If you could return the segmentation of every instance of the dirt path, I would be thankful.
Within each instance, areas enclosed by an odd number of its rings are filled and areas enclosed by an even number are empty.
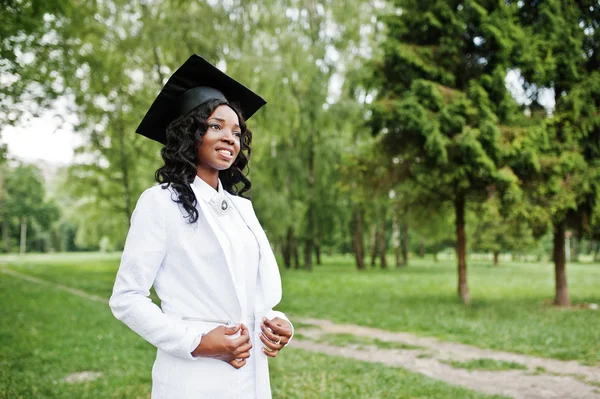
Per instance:
[[[588,367],[572,361],[562,361],[484,349],[468,345],[442,341],[434,338],[422,337],[407,333],[398,333],[354,325],[335,324],[327,320],[304,318],[294,318],[294,320],[307,326],[296,330],[302,339],[293,339],[291,346],[302,349],[405,368],[451,384],[458,385],[480,392],[503,395],[514,398],[600,398],[600,368]],[[452,367],[447,361],[468,361],[477,359],[491,359],[504,362],[514,362],[526,367],[526,370],[505,370],[501,371],[471,370]],[[345,334],[340,337],[340,342],[350,334],[354,336],[402,344],[412,349],[383,349],[373,345],[365,345],[347,344],[341,347],[331,341],[336,337],[330,334]]]
[[[296,331],[297,336],[290,345],[296,348],[404,368],[455,385],[490,394],[497,394],[519,399],[555,398],[566,399],[600,399],[600,368],[584,366],[574,361],[562,361],[478,348],[474,346],[437,340],[436,338],[422,337],[408,333],[388,331],[348,324],[336,324],[328,320],[294,317],[293,321],[298,324]],[[517,363],[527,368],[526,370],[505,370],[501,371],[469,370],[462,368],[456,368],[446,363],[448,361],[468,361],[477,359],[492,359],[498,361]],[[107,299],[67,286],[26,275],[0,266],[0,272],[10,276],[34,283],[48,285],[92,301],[108,303]],[[385,343],[392,343],[408,349],[384,349],[375,345],[339,344],[335,342],[336,334],[344,334],[336,337],[362,337],[366,339],[377,339]]]

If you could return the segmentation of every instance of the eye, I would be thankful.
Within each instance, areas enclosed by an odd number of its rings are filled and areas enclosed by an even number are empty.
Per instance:
[[[218,124],[210,124],[209,127],[215,130],[221,130],[221,126]]]
[[[234,135],[239,138],[243,135],[242,134],[241,131],[234,131],[233,134]]]

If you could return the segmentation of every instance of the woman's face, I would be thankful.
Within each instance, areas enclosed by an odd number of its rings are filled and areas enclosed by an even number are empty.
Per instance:
[[[202,144],[198,149],[198,168],[203,169],[208,172],[213,172],[227,169],[232,165],[240,151],[241,129],[239,125],[239,119],[236,113],[227,105],[220,105],[209,117],[207,121],[208,128],[202,139]]]

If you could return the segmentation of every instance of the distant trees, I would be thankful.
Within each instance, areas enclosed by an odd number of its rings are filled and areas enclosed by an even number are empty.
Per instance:
[[[28,248],[37,251],[47,251],[53,248],[52,226],[59,220],[59,211],[54,201],[47,200],[42,175],[39,169],[31,165],[20,165],[12,169],[4,168],[3,196],[0,200],[0,206],[2,210],[3,248],[6,253],[11,251],[11,241],[19,242],[19,253],[25,253]]]
[[[77,116],[75,129],[82,145],[76,149],[75,162],[56,184],[61,187],[57,202],[62,211],[61,226],[38,229],[54,218],[52,211],[32,208],[25,224],[21,216],[25,205],[9,201],[8,186],[17,197],[35,193],[36,204],[45,200],[37,185],[19,187],[11,175],[16,172],[0,160],[0,212],[3,248],[13,248],[24,234],[24,248],[121,248],[138,194],[153,183],[153,172],[160,166],[159,145],[133,133],[137,124],[168,75],[192,53],[199,53],[264,96],[269,104],[249,121],[254,134],[250,176],[254,206],[285,267],[312,270],[323,252],[353,252],[358,270],[373,264],[391,267],[386,255],[393,253],[396,266],[409,266],[409,253],[435,252],[454,245],[457,261],[459,295],[466,304],[470,299],[467,278],[467,241],[476,250],[491,252],[497,262],[502,251],[526,252],[536,245],[536,240],[553,233],[557,304],[568,305],[564,247],[565,231],[572,230],[579,239],[595,244],[586,250],[600,255],[599,161],[600,155],[599,101],[600,83],[600,5],[594,0],[498,1],[399,0],[387,1],[284,0],[209,2],[190,0],[79,2],[9,1],[0,18],[2,80],[0,84],[1,123],[17,123],[22,113],[34,113],[61,95],[69,98],[69,112]],[[521,94],[510,93],[506,79],[516,75]],[[554,105],[547,111],[541,99],[553,95]]]

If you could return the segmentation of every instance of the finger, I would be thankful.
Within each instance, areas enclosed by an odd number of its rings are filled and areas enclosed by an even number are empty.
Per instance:
[[[251,342],[246,344],[242,345],[235,349],[232,353],[232,354],[236,358],[239,353],[248,352],[251,350],[252,346]]]
[[[228,363],[232,366],[237,369],[239,369],[245,365],[246,363],[246,359],[233,359],[228,362]]]
[[[247,359],[251,357],[251,352],[249,351],[244,351],[242,352],[236,353],[234,352],[231,356],[235,359],[241,360],[242,359]]]
[[[275,358],[277,355],[279,351],[278,350],[274,350],[270,351],[265,348],[263,348],[263,353],[269,357]]]
[[[242,327],[238,324],[228,327],[224,327],[224,334],[227,335],[233,335],[237,333],[240,329]]]
[[[269,320],[263,317],[263,323],[274,333],[281,336],[287,337],[291,337],[292,333],[290,323],[280,318],[277,317],[272,320]]]
[[[262,324],[261,327],[262,332],[268,339],[274,343],[277,343],[281,338],[281,337],[272,332],[265,324]]]
[[[249,337],[249,331],[247,327],[248,326],[244,326],[246,325],[242,323],[241,326],[241,335],[248,335]]]
[[[284,346],[283,345],[275,343],[270,340],[265,336],[262,334],[259,335],[259,336],[261,340],[266,347],[271,350],[278,350],[282,348]]]
[[[232,339],[231,341],[233,345],[234,348],[236,348],[243,345],[249,343],[250,341],[251,343],[249,334],[245,334],[247,335],[241,335],[238,337]]]

